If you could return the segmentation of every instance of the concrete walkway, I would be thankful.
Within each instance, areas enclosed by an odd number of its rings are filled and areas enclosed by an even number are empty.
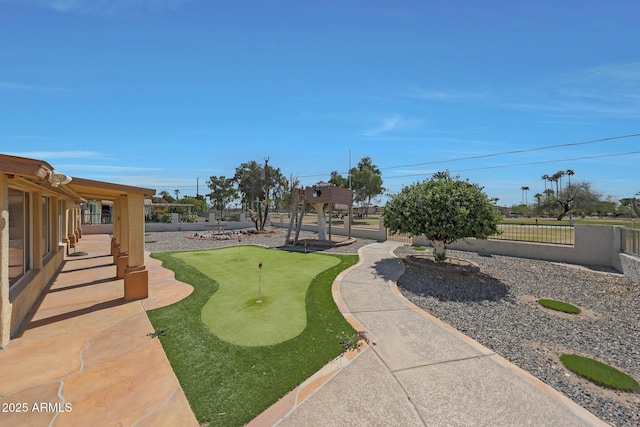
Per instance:
[[[68,258],[61,271],[20,332],[0,354],[0,426],[21,426],[199,426],[159,341],[148,336],[154,330],[144,310],[175,303],[193,292],[191,286],[175,280],[172,271],[162,268],[159,261],[147,257],[145,262],[149,271],[150,295],[146,300],[123,303],[123,279],[115,279],[116,268],[110,255],[110,237],[106,235],[86,235],[78,242],[76,250],[88,252],[86,256]]]
[[[387,242],[369,245],[361,249],[361,263],[344,274],[339,285],[342,309],[347,318],[354,316],[373,338],[374,342],[276,424],[280,427],[299,426],[517,426],[604,426],[608,425],[558,392],[496,354],[408,302],[398,292],[395,282],[404,270],[403,263],[391,255],[398,243]]]

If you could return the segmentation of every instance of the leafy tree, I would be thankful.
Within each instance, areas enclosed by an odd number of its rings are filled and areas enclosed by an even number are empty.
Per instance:
[[[294,190],[300,187],[300,182],[298,178],[291,177],[291,179],[285,179],[283,183],[283,187],[282,204],[285,209],[290,210],[292,209],[295,202],[293,195]]]
[[[195,198],[197,197],[185,196],[180,200],[181,205],[182,204],[191,204],[193,205],[192,210],[192,212],[198,213],[199,212],[205,212],[207,209],[206,201]]]
[[[344,188],[348,188],[349,186],[349,179],[345,178],[340,174],[336,171],[332,171],[331,173],[331,177],[328,182],[336,186]]]
[[[499,232],[497,226],[500,220],[500,215],[492,206],[488,197],[479,185],[460,180],[458,176],[452,178],[448,172],[437,172],[431,179],[405,187],[398,193],[391,196],[383,210],[384,225],[393,233],[408,233],[415,236],[423,235],[433,244],[435,260],[441,261],[446,258],[446,245],[454,242],[459,239],[470,237],[484,239]]]
[[[175,200],[166,189],[158,193],[159,198],[156,199],[155,202],[162,203],[173,203]]]
[[[373,164],[370,157],[363,157],[356,167],[351,169],[351,184],[354,195],[354,203],[360,203],[365,209],[365,216],[374,198],[382,194],[386,190],[382,185],[383,182],[379,168]]]
[[[268,165],[268,159],[263,167],[255,161],[243,163],[236,168],[234,179],[238,186],[238,189],[242,197],[242,203],[248,208],[257,231],[263,231],[268,217],[269,207],[273,199],[278,197],[283,194],[284,182],[284,178],[279,168],[274,168]]]
[[[220,218],[223,214],[223,211],[229,203],[230,203],[238,197],[238,192],[235,187],[235,182],[233,178],[227,178],[224,176],[211,176],[206,185],[213,191],[209,195],[210,200],[214,208],[215,209],[220,211]]]

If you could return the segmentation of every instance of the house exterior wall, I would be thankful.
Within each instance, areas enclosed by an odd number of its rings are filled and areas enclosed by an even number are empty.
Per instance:
[[[11,337],[18,331],[31,310],[38,301],[43,291],[55,276],[64,262],[64,246],[60,246],[58,205],[61,198],[44,188],[40,189],[8,177],[8,174],[0,173],[0,338],[0,348],[4,348],[8,344]],[[10,246],[11,234],[9,228],[10,223],[8,194],[10,187],[28,193],[28,215],[24,224],[29,230],[28,237],[29,243],[24,247],[28,254],[28,262],[24,275],[10,284]],[[47,215],[43,215],[42,198],[49,198],[49,209]],[[43,240],[43,230],[48,230],[47,237]],[[75,210],[71,205],[64,211]],[[51,246],[49,250],[44,247],[47,243]],[[62,218],[67,217],[66,211]]]
[[[81,220],[82,216],[80,203],[90,199],[122,199],[119,212],[124,219],[116,230],[118,237],[129,251],[129,263],[125,265],[129,279],[125,275],[125,287],[135,288],[136,292],[122,290],[127,300],[144,298],[148,290],[148,280],[144,259],[144,198],[154,195],[156,190],[76,178],[72,179],[55,171],[52,166],[44,161],[0,154],[0,349],[6,347],[28,318],[30,311],[38,302],[65,262],[65,255],[76,250],[75,243],[82,238]],[[134,201],[134,207],[128,209],[127,197]]]

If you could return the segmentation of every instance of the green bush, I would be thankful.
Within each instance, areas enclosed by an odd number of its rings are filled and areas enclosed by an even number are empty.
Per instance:
[[[183,216],[183,222],[188,223],[194,223],[198,221],[198,215],[196,214],[188,214]]]
[[[166,213],[159,214],[158,218],[161,223],[171,223],[172,217],[172,213],[168,212],[164,212]]]

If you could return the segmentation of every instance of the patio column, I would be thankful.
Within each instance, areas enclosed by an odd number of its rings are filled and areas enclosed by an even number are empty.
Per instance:
[[[67,200],[65,203],[65,212],[64,216],[65,220],[64,229],[64,233],[67,237],[63,240],[67,243],[66,254],[69,255],[71,247],[75,248],[76,237],[74,233],[73,226],[73,207],[71,201]]]
[[[124,278],[125,295],[124,299],[127,301],[148,298],[148,271],[144,263],[144,234],[145,230],[144,217],[144,195],[140,194],[129,194],[127,198],[128,203],[127,208],[123,213],[127,218],[127,222],[126,233],[127,233],[128,261]]]
[[[129,250],[129,226],[130,228],[129,219],[129,205],[128,196],[124,195],[119,198],[120,202],[120,246],[116,261],[117,269],[116,278],[121,279],[125,277],[125,271],[128,264]]]
[[[8,344],[10,339],[11,325],[11,315],[12,307],[9,297],[9,213],[8,184],[6,176],[0,172],[0,348],[5,348]]]
[[[112,212],[112,231],[113,235],[111,245],[111,254],[113,257],[113,264],[115,265],[117,262],[117,258],[120,248],[120,202],[118,198],[113,201]]]

